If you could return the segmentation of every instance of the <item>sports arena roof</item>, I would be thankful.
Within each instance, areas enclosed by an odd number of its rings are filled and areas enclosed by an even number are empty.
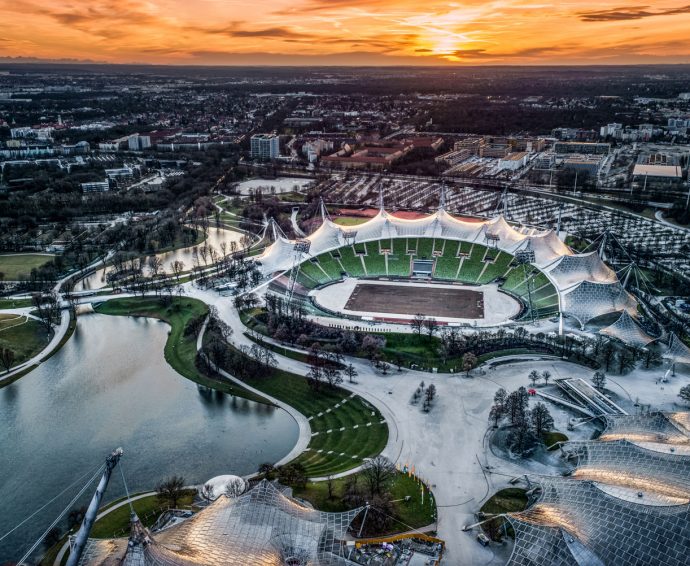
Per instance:
[[[577,320],[583,328],[592,319],[609,313],[627,311],[632,315],[636,314],[636,301],[623,287],[618,281],[608,283],[602,282],[593,282],[585,280],[562,293],[562,313]]]
[[[538,479],[542,491],[540,499],[527,511],[510,515],[509,519],[516,532],[515,546],[507,565],[512,566],[580,566],[585,565],[628,566],[632,564],[663,564],[667,566],[684,566],[687,558],[687,542],[690,538],[690,518],[688,505],[650,506],[624,500],[606,493],[593,482],[554,477]]]
[[[627,311],[623,311],[617,321],[611,325],[598,331],[602,334],[617,338],[626,343],[641,347],[645,347],[655,339],[646,334],[635,321],[633,317],[629,315]]]
[[[345,547],[343,541],[351,522],[365,508],[360,508],[342,513],[325,513],[306,507],[277,489],[275,485],[263,480],[251,490],[236,498],[221,496],[191,518],[151,535],[138,521],[133,523],[132,534],[126,556],[116,563],[128,566],[244,566],[249,564],[259,566],[276,566],[284,564],[310,566],[346,566],[355,564],[344,557]],[[90,555],[103,557],[108,554],[107,549],[95,542]],[[84,564],[103,563],[88,561]]]
[[[620,566],[635,564],[659,564],[679,566],[687,562],[686,546],[690,536],[690,506],[687,502],[690,495],[690,456],[671,453],[670,449],[688,440],[687,434],[676,424],[676,419],[690,422],[690,413],[671,414],[649,413],[650,414],[607,417],[607,428],[598,440],[566,443],[563,447],[564,455],[577,463],[571,477],[529,477],[538,486],[527,510],[507,515],[515,531],[515,545],[507,565],[512,566]],[[620,438],[644,439],[653,438],[667,445],[665,451],[649,449]]]
[[[413,237],[439,238],[472,242],[496,248],[513,255],[520,251],[534,251],[534,265],[542,270],[556,287],[560,296],[562,312],[575,318],[582,326],[592,319],[606,313],[627,311],[634,317],[636,313],[636,301],[621,285],[615,273],[599,257],[596,252],[575,255],[553,230],[539,231],[528,228],[517,229],[509,224],[502,215],[488,220],[473,222],[457,219],[441,207],[436,213],[413,219],[406,219],[390,214],[381,208],[376,216],[359,225],[346,227],[337,225],[324,215],[323,222],[317,230],[306,238],[310,247],[309,252],[295,250],[296,241],[290,240],[279,234],[272,245],[256,258],[265,276],[290,270],[294,264],[346,245],[390,238]]]

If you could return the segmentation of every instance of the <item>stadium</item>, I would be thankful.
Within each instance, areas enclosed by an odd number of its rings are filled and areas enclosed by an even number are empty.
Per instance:
[[[417,313],[435,318],[438,324],[494,326],[563,315],[581,329],[589,322],[605,315],[636,316],[637,302],[596,251],[576,254],[562,240],[556,230],[539,231],[532,228],[514,228],[501,216],[486,220],[455,218],[442,205],[436,213],[414,219],[402,218],[381,208],[376,216],[357,226],[345,227],[333,222],[322,205],[322,223],[312,234],[301,240],[287,239],[274,225],[274,241],[256,260],[264,276],[270,277],[270,290],[303,302],[315,314],[377,322],[410,323]]]

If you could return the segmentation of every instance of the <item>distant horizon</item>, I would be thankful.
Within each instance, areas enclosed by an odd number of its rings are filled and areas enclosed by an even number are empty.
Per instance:
[[[545,66],[690,64],[690,5],[677,0],[660,0],[651,5],[625,6],[615,0],[582,0],[549,4],[531,0],[461,0],[457,2],[430,0],[422,4],[414,0],[202,0],[192,3],[181,0],[94,0],[88,3],[76,3],[71,0],[16,0],[0,8],[4,26],[0,40],[0,56],[48,60],[90,60],[97,64],[123,64],[181,66],[475,66],[480,65]]]
[[[386,69],[435,69],[452,71],[478,69],[523,68],[527,69],[564,68],[605,68],[684,67],[690,67],[690,62],[666,63],[531,63],[459,64],[455,65],[447,64],[385,64],[373,65],[340,63],[334,64],[249,64],[191,63],[120,62],[99,61],[84,59],[48,59],[29,57],[8,57],[0,56],[0,65],[67,65],[90,66],[133,67],[230,68],[244,69],[251,68],[273,68],[326,69],[330,68],[357,69]]]

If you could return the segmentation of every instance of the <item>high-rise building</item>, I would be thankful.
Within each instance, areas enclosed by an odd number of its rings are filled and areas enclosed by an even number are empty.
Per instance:
[[[254,134],[251,138],[250,154],[252,158],[264,160],[272,159],[276,159],[280,156],[279,141],[279,137],[274,134]]]

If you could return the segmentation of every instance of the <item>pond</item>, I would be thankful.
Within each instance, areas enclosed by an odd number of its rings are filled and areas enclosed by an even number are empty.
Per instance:
[[[162,268],[171,275],[173,262],[178,261],[182,261],[184,265],[184,271],[192,270],[193,264],[193,250],[199,248],[205,244],[210,247],[213,247],[220,255],[221,251],[221,243],[226,242],[228,254],[230,251],[231,242],[235,241],[240,247],[240,241],[243,235],[242,233],[236,231],[213,227],[209,229],[207,237],[204,243],[196,246],[191,246],[170,251],[158,255],[162,262]],[[106,275],[114,270],[112,266],[99,269],[75,284],[75,291],[79,291],[96,290],[104,288],[108,285]],[[203,264],[203,260],[200,256],[199,261]]]
[[[80,317],[75,334],[59,352],[32,372],[0,391],[0,502],[0,536],[88,471],[96,469],[114,448],[121,446],[125,450],[121,463],[130,492],[152,489],[163,478],[175,474],[184,476],[187,484],[196,484],[220,474],[244,475],[256,471],[260,463],[277,461],[288,453],[297,441],[298,427],[294,420],[283,410],[207,390],[177,374],[164,360],[163,351],[169,328],[165,323],[150,319],[93,314]],[[67,504],[82,485],[77,485],[0,544],[0,561],[18,559]],[[118,472],[113,475],[104,500],[109,501],[125,494],[122,479]],[[79,505],[87,504],[95,488],[95,483],[79,501]]]

